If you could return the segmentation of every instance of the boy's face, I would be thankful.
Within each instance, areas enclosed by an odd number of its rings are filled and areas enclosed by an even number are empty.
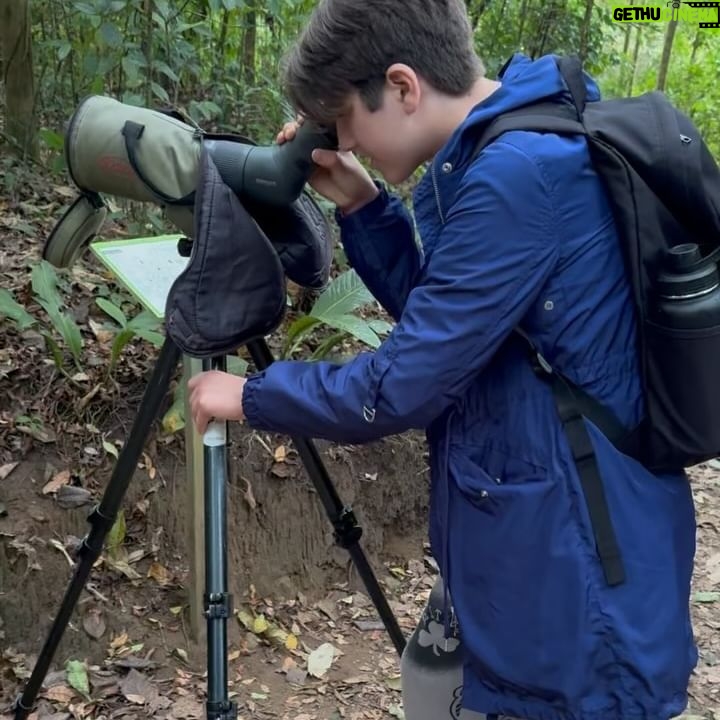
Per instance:
[[[426,160],[428,140],[422,128],[423,124],[420,108],[421,89],[419,79],[409,67],[397,64],[388,69],[381,106],[378,110],[371,112],[356,92],[349,99],[347,108],[337,120],[336,127],[340,149],[366,158],[374,169],[381,174],[389,184],[398,184],[405,180]]]

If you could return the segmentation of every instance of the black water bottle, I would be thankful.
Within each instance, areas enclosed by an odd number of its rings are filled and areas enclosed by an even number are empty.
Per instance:
[[[689,330],[716,327],[720,326],[720,276],[717,263],[711,260],[703,260],[699,247],[695,244],[682,244],[673,247],[666,253],[665,264],[657,280],[657,288],[659,299],[657,310],[659,324],[668,328]]]

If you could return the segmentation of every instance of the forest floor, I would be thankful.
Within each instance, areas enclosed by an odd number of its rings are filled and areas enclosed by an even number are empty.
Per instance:
[[[58,380],[38,329],[16,330],[0,323],[0,720],[10,720],[10,705],[27,680],[71,573],[72,551],[80,536],[89,501],[99,495],[101,469],[106,475],[118,446],[112,444],[126,428],[150,368],[151,348],[137,340],[124,349],[114,382],[104,376],[111,340],[93,318],[92,293],[102,279],[90,273],[71,280],[73,317],[93,331],[86,334],[86,366],[66,382]],[[155,718],[199,720],[205,717],[206,665],[205,642],[190,639],[186,605],[187,561],[179,547],[160,535],[152,511],[184,453],[177,433],[155,437],[142,459],[143,491],[136,491],[117,552],[105,552],[97,563],[66,633],[67,640],[44,684],[32,720]],[[397,654],[357,576],[327,572],[327,585],[297,592],[291,583],[279,584],[276,592],[249,587],[235,602],[236,613],[229,621],[229,686],[242,720],[375,720],[402,715]],[[687,719],[720,719],[720,464],[713,462],[692,470],[698,517],[698,549],[692,609],[701,660],[693,677]],[[32,306],[29,268],[72,191],[64,187],[45,187],[16,168],[17,184],[0,198],[0,286]],[[420,616],[436,574],[418,523],[425,506],[418,500],[411,519],[386,534],[378,546],[376,572],[404,633],[409,636]],[[395,474],[407,473],[410,456],[421,466],[422,454],[409,440],[406,446],[383,447],[378,465],[377,446],[353,454],[338,448],[337,453],[365,471],[361,480],[371,487],[378,473],[394,472],[381,463],[396,463]],[[279,444],[257,474],[286,477],[287,448]],[[250,508],[258,504],[260,489],[244,477],[243,500]],[[10,584],[22,582],[21,598]]]

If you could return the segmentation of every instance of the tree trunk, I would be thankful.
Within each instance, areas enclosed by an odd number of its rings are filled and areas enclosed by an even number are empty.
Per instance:
[[[658,72],[656,89],[664,92],[665,88],[674,38],[677,26],[677,20],[673,20],[668,23],[664,41],[660,66]]]
[[[629,24],[625,29],[625,38],[624,42],[623,55],[626,56],[628,52],[632,30],[634,26]],[[631,7],[634,3],[634,0],[629,0],[629,4]]]
[[[507,21],[505,15],[507,0],[502,0],[502,5],[501,5],[490,44],[486,54],[488,55],[491,59],[494,55],[498,33],[501,27],[504,26]]]
[[[639,54],[641,35],[641,27],[639,24],[636,28],[636,36],[631,70],[628,90],[627,94],[628,96],[632,95],[635,77],[637,69],[637,65]]]
[[[693,43],[690,60],[690,65],[694,65],[696,60],[696,56],[697,52],[701,46],[703,38],[702,34],[699,29],[696,31]]]
[[[586,0],[585,12],[581,29],[579,53],[580,60],[584,63],[587,57],[591,23],[592,19],[592,14],[594,6],[594,0]]]
[[[257,16],[254,4],[248,4],[244,14],[244,20],[245,30],[243,40],[242,58],[243,76],[245,83],[249,86],[255,83],[256,40],[257,28]]]
[[[520,20],[518,32],[517,46],[519,50],[522,50],[523,41],[525,25],[526,20],[528,12],[528,6],[529,0],[522,0],[522,4],[520,10]]]
[[[3,58],[3,75],[6,97],[6,132],[22,156],[37,158],[39,150],[35,114],[35,98],[30,13],[28,0],[0,0],[0,48]]]
[[[153,0],[144,0],[143,14],[144,26],[141,44],[142,51],[145,58],[146,66],[145,97],[145,103],[148,108],[152,107],[153,99],[152,91],[153,71],[153,46],[152,42],[153,36]]]

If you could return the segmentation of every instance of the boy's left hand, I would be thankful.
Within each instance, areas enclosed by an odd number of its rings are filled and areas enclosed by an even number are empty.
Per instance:
[[[244,419],[242,403],[243,390],[246,380],[235,375],[218,371],[207,371],[193,377],[188,381],[189,404],[193,421],[199,434],[204,434],[210,421],[214,419],[219,421],[232,420],[240,421]]]

